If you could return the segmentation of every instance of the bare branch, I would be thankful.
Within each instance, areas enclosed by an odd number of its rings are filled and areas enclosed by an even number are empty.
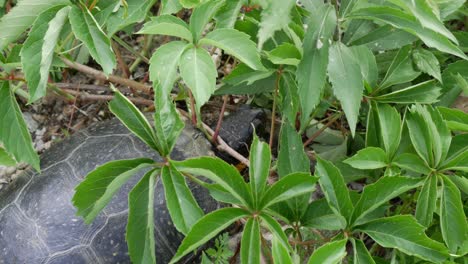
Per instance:
[[[120,77],[115,75],[111,75],[107,76],[103,72],[82,64],[75,62],[69,60],[63,57],[60,57],[63,62],[69,67],[76,70],[92,76],[96,79],[104,81],[107,81],[115,83],[126,86],[145,93],[148,94],[151,92],[151,87],[133,80]]]

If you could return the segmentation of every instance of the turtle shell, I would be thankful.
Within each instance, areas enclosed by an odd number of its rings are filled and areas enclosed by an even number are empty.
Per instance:
[[[76,210],[71,202],[75,188],[91,170],[109,161],[142,157],[150,157],[158,161],[162,161],[160,157],[126,129],[116,118],[93,126],[84,131],[78,132],[62,142],[56,144],[42,155],[41,163],[42,173],[25,172],[0,192],[0,264],[23,263],[68,263],[130,263],[125,237],[125,231],[128,214],[128,193],[142,176],[144,172],[135,175],[130,181],[126,183],[94,221],[91,225],[86,225],[81,217],[75,216]],[[158,263],[168,263],[174,254],[183,237],[173,226],[166,206],[162,184],[158,182],[155,193],[155,220],[156,257]],[[210,144],[201,133],[190,126],[186,125],[172,154],[172,159],[179,160],[202,155],[213,155]],[[206,212],[216,209],[218,205],[203,188],[188,183],[201,208]],[[184,263],[194,263],[193,255],[185,259]]]

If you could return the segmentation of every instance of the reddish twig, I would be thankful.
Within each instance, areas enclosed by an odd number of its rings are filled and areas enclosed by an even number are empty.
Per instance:
[[[197,116],[195,110],[195,101],[192,92],[188,89],[187,89],[190,101],[191,119],[192,124],[195,126],[197,125]]]
[[[118,64],[122,72],[123,77],[125,78],[129,78],[130,74],[129,68],[128,67],[125,63],[123,59],[119,48],[116,43],[112,42],[112,46],[115,53]]]
[[[317,131],[309,138],[303,143],[304,147],[308,145],[316,139],[323,131],[330,126],[339,118],[340,118],[341,114],[337,114],[336,116],[332,118],[322,127]]]
[[[220,111],[217,123],[212,140],[214,142],[216,142],[217,138],[218,137],[225,111],[228,99],[228,95],[224,95],[223,98],[223,104]]]
[[[269,143],[270,149],[272,149],[274,136],[275,124],[274,120],[276,119],[276,107],[278,94],[279,84],[282,73],[282,68],[278,69],[277,74],[275,85],[275,89],[273,101],[272,112],[272,120],[270,130],[270,136]]]

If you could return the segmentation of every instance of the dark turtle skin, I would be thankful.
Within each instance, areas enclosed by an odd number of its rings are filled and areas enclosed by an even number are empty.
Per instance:
[[[62,142],[56,144],[41,156],[41,173],[28,171],[19,176],[3,190],[0,191],[0,264],[34,264],[38,263],[59,264],[67,264],[130,263],[125,237],[125,231],[128,213],[128,193],[143,175],[144,171],[131,178],[90,225],[84,224],[82,218],[75,215],[76,211],[71,201],[75,188],[91,170],[107,162],[120,159],[131,159],[139,157],[149,157],[157,161],[162,161],[161,157],[128,131],[117,118],[94,125],[87,129],[76,133]],[[158,181],[155,192],[155,224],[156,258],[158,263],[168,263],[174,254],[183,238],[173,225],[166,206],[162,184]],[[179,160],[206,155],[213,155],[212,146],[200,132],[187,123],[171,155],[172,159]],[[262,122],[258,119],[265,117],[258,114],[258,110],[243,110],[230,115],[223,124],[223,133],[227,142],[234,141],[230,136],[235,136],[236,141],[246,142],[251,135],[243,130],[251,129],[251,123],[257,126]],[[190,182],[189,186],[200,206],[206,213],[219,207],[206,190]],[[179,263],[199,263],[198,255],[190,255]]]

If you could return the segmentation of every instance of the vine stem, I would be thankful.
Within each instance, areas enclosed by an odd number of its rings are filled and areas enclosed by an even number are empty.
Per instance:
[[[153,38],[149,35],[145,35],[144,38],[144,42],[143,49],[141,53],[141,56],[138,56],[129,68],[130,72],[133,72],[143,59],[141,58],[146,58],[148,51],[151,47]],[[148,63],[147,61],[146,63]]]
[[[309,138],[304,143],[303,145],[306,146],[308,145],[316,139],[323,131],[334,123],[337,119],[341,117],[341,114],[337,114],[326,123],[328,124],[326,124],[317,131]]]
[[[88,101],[86,100],[97,101],[109,101],[113,99],[115,97],[112,95],[104,95],[88,94],[73,90],[67,89],[61,89],[68,94],[74,95],[75,96],[81,100]],[[153,105],[153,101],[151,100],[140,98],[127,97],[129,100],[136,104],[140,105],[149,106]]]
[[[192,92],[189,90],[191,89],[187,89],[189,97],[190,103],[191,117],[191,121],[194,126],[198,125],[197,114],[195,107],[195,101]]]
[[[275,91],[273,100],[272,113],[272,121],[270,129],[270,136],[269,143],[270,149],[272,148],[273,144],[274,135],[276,114],[276,108],[278,93],[279,86],[279,82],[281,78],[282,72],[282,68],[280,67],[281,68],[277,71],[277,75],[275,83]]]
[[[249,167],[251,165],[250,164],[249,160],[233,149],[219,136],[218,136],[216,140],[218,150],[223,151],[227,153],[231,156],[233,157],[244,164]],[[208,137],[212,137],[214,135],[214,131],[206,124],[202,122],[201,122],[204,132],[206,132]],[[183,110],[178,108],[178,110],[181,114],[187,118],[190,118],[190,114]]]
[[[92,76],[96,79],[104,81],[108,81],[133,88],[136,90],[149,94],[152,88],[151,87],[133,80],[125,78],[110,74],[108,76],[103,72],[82,64],[68,60],[67,58],[61,56],[60,59],[69,67],[76,70],[81,72]]]
[[[130,74],[130,72],[128,66],[129,65],[126,65],[122,57],[120,50],[115,42],[112,42],[112,46],[115,53],[118,64],[122,72],[123,77],[128,78],[129,78]]]
[[[146,63],[149,64],[149,59],[142,54],[141,54],[133,49],[133,48],[117,36],[115,34],[112,38],[113,40],[126,49],[134,55],[141,59],[142,60]]]
[[[223,98],[223,104],[220,111],[217,123],[216,128],[213,135],[212,140],[214,142],[216,142],[217,138],[218,137],[225,111],[228,99],[228,95],[224,95]]]

